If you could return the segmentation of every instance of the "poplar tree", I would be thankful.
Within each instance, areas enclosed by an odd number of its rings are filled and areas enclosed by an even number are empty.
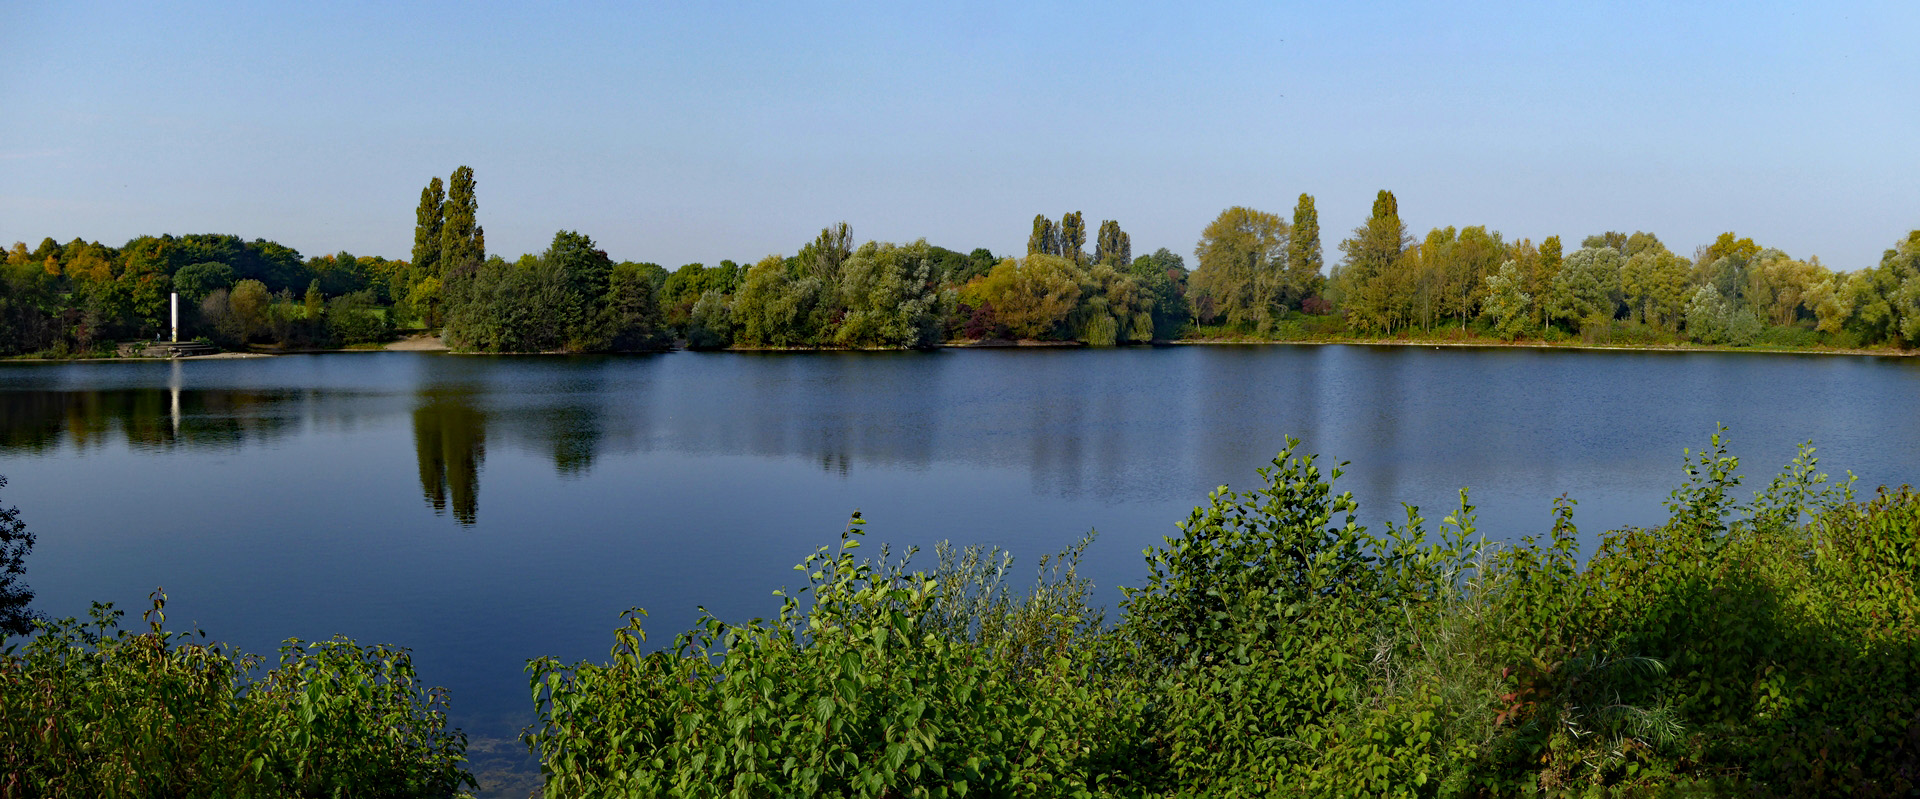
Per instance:
[[[1323,256],[1314,197],[1302,192],[1294,210],[1288,245],[1286,280],[1296,304],[1317,293],[1322,279]]]
[[[811,274],[829,286],[837,284],[842,265],[851,257],[853,250],[850,226],[844,221],[823,229],[809,248],[806,266]]]
[[[1540,317],[1540,327],[1544,331],[1548,323],[1554,282],[1558,277],[1563,259],[1563,250],[1561,238],[1557,235],[1546,237],[1539,249],[1539,256],[1535,262],[1535,277],[1534,284],[1537,288],[1534,298]]]
[[[1060,253],[1060,229],[1043,214],[1039,214],[1034,218],[1032,231],[1027,246],[1027,255],[1037,254],[1056,255]]]
[[[439,266],[442,276],[451,270],[478,265],[484,258],[483,242],[477,221],[477,209],[474,174],[471,168],[463,165],[455,170],[451,177],[445,204],[444,220],[441,232],[441,254]]]
[[[1083,250],[1087,236],[1083,217],[1080,211],[1064,214],[1059,226],[1058,254],[1078,264],[1086,262]]]
[[[1123,231],[1116,220],[1106,220],[1101,223],[1096,239],[1094,259],[1096,263],[1110,263],[1118,267],[1128,267],[1132,262],[1129,235]]]
[[[443,181],[436,175],[422,192],[416,216],[416,228],[412,256],[412,264],[417,274],[423,276],[438,275],[441,249],[441,235],[444,224],[445,204]]]
[[[1391,272],[1399,263],[1410,242],[1398,214],[1396,197],[1389,191],[1379,190],[1369,220],[1354,231],[1352,237],[1342,241],[1340,248],[1345,256],[1338,279],[1342,285],[1349,316],[1363,327],[1380,328],[1391,332],[1395,311],[1401,298],[1396,295],[1401,289]]]

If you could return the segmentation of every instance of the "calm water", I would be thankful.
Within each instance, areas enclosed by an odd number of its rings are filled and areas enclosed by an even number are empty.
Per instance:
[[[483,749],[513,735],[529,718],[523,663],[535,655],[603,659],[620,610],[646,606],[657,644],[694,621],[696,605],[735,621],[777,611],[770,590],[795,582],[791,566],[862,510],[874,540],[928,546],[941,539],[1006,546],[1028,563],[1098,528],[1086,565],[1109,603],[1144,573],[1141,555],[1218,484],[1246,485],[1292,434],[1328,457],[1353,462],[1341,486],[1356,493],[1371,521],[1397,515],[1404,500],[1444,517],[1459,487],[1471,486],[1484,533],[1501,540],[1546,530],[1551,498],[1572,494],[1584,532],[1660,522],[1686,446],[1697,448],[1723,422],[1754,486],[1812,438],[1830,471],[1854,470],[1866,485],[1920,482],[1920,360],[1813,356],[1445,350],[1327,346],[763,355],[680,353],[641,357],[517,358],[378,353],[162,363],[0,364],[0,500],[19,507],[39,539],[27,576],[45,613],[80,616],[97,599],[137,612],[156,585],[170,593],[169,622],[197,625],[250,651],[270,652],[282,638],[336,635],[409,645],[426,680],[452,688],[456,719]]]

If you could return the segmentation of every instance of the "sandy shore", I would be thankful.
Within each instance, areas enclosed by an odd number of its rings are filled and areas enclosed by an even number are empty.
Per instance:
[[[408,336],[386,345],[384,349],[390,351],[449,351],[448,347],[439,335],[422,333]]]

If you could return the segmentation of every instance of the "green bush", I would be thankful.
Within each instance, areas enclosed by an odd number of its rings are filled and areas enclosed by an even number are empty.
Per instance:
[[[445,728],[445,693],[423,689],[417,682],[406,651],[387,647],[360,647],[344,639],[313,643],[290,641],[282,648],[278,665],[256,677],[260,660],[162,627],[164,596],[156,592],[147,633],[119,629],[121,612],[97,603],[86,623],[70,618],[45,624],[31,639],[10,641],[0,656],[0,795],[64,797],[228,796],[233,797],[450,797],[475,784],[463,769],[465,735]]]
[[[1788,347],[1814,347],[1822,343],[1819,332],[1810,327],[1796,325],[1792,326],[1776,326],[1766,327],[1758,337],[1756,343],[1765,346]]]
[[[1137,759],[1139,695],[1123,666],[1132,662],[1117,639],[1093,634],[1080,599],[1085,589],[1070,563],[1017,602],[1008,600],[992,557],[944,558],[946,579],[905,571],[905,564],[859,559],[860,522],[857,517],[835,551],[823,547],[800,566],[810,584],[785,600],[777,621],[727,625],[713,619],[677,638],[671,652],[644,652],[639,610],[630,612],[608,664],[563,665],[549,657],[529,664],[539,719],[526,738],[540,756],[549,796],[860,796],[1087,795]]]
[[[1453,796],[1570,795],[1911,795],[1920,771],[1920,497],[1902,488],[1866,503],[1817,472],[1810,447],[1751,501],[1738,501],[1738,464],[1715,435],[1710,449],[1690,457],[1663,526],[1610,532],[1590,556],[1582,555],[1571,499],[1559,500],[1549,534],[1502,546],[1477,540],[1465,491],[1459,509],[1430,532],[1416,507],[1379,535],[1356,525],[1357,505],[1291,441],[1251,492],[1216,491],[1163,546],[1149,550],[1147,583],[1128,592],[1116,624],[1103,625],[1069,551],[1031,592],[1009,593],[1004,556],[946,548],[933,575],[854,557],[859,527],[804,562],[811,604],[787,598],[777,621],[731,626],[709,619],[666,652],[645,652],[636,614],[618,637],[611,665],[532,663],[540,722],[528,735],[554,795],[827,795],[831,796],[1078,795]]]

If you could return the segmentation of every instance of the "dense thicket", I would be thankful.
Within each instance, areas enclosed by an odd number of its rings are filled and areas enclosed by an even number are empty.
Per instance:
[[[662,651],[650,651],[635,610],[606,663],[535,661],[530,670],[540,721],[529,733],[552,793],[568,795],[1101,796],[1196,795],[1246,796],[1909,795],[1920,778],[1920,497],[1902,490],[1863,503],[1816,471],[1810,447],[1750,502],[1736,501],[1738,461],[1715,443],[1691,461],[1660,528],[1609,532],[1594,553],[1581,553],[1571,500],[1558,501],[1552,530],[1502,547],[1480,542],[1467,499],[1434,530],[1410,507],[1406,523],[1375,534],[1355,523],[1356,504],[1311,457],[1284,450],[1251,492],[1218,491],[1147,558],[1148,578],[1107,625],[1076,570],[1079,546],[1048,562],[1031,590],[1011,591],[1004,555],[943,548],[933,571],[912,571],[908,559],[860,558],[861,522],[798,566],[808,584],[785,598],[776,619],[733,625],[710,618]]]

